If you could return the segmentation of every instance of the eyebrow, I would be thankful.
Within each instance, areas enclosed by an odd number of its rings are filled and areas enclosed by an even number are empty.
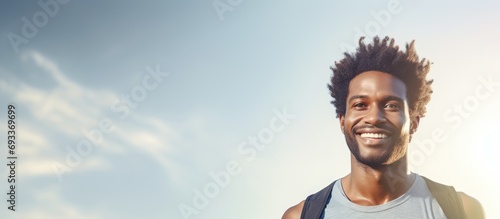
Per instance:
[[[366,95],[355,95],[351,97],[350,97],[348,101],[349,102],[350,102],[355,99],[366,99],[369,97]]]
[[[383,98],[384,103],[385,102],[392,101],[397,101],[403,103],[404,103],[404,100],[402,98],[395,96],[387,96]]]
[[[383,102],[393,101],[397,101],[403,103],[404,101],[402,98],[395,96],[390,95],[392,96],[387,96],[382,99]],[[350,102],[355,99],[368,99],[368,96],[366,95],[355,95],[351,97],[350,97],[348,101],[349,102]]]

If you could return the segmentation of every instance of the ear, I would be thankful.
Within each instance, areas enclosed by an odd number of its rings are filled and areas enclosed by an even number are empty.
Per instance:
[[[411,120],[410,129],[410,134],[414,134],[417,130],[419,125],[420,117],[421,116],[417,116]]]
[[[339,115],[339,121],[342,133],[344,133],[345,122],[345,118],[344,115],[340,114]]]

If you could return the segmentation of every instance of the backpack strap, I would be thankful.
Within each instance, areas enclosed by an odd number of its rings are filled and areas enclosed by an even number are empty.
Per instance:
[[[323,189],[316,193],[308,196],[305,201],[302,211],[300,219],[320,219],[320,218],[324,211],[325,207],[327,203],[330,198],[333,187],[336,181],[335,181]]]
[[[422,176],[426,182],[427,185],[434,198],[436,199],[447,218],[452,219],[465,219],[465,213],[461,199],[458,195],[456,191],[453,186],[449,186],[438,183],[431,180],[423,176]]]

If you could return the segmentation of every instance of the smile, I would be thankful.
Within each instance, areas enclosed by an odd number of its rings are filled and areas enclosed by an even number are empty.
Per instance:
[[[384,139],[388,138],[388,135],[381,133],[361,133],[360,135],[359,133],[360,137],[365,138],[371,138],[380,139]]]

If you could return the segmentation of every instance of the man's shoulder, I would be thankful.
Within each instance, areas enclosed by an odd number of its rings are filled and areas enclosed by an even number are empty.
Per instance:
[[[463,192],[461,192],[455,191],[453,187],[439,183],[435,182],[424,177],[427,183],[430,187],[429,189],[435,188],[440,189],[447,188],[445,187],[453,188],[453,189],[448,191],[452,191],[457,193],[458,198],[462,204],[464,212],[467,218],[481,219],[485,218],[484,216],[484,212],[481,204],[478,200],[470,196]]]
[[[310,213],[317,213],[317,211],[322,210],[324,209],[319,209],[316,207],[321,206],[325,207],[324,206],[329,198],[332,191],[334,185],[337,180],[336,180],[330,184],[316,193],[311,195],[305,200],[302,201],[296,205],[293,206],[286,210],[283,216],[282,215],[282,219],[300,219],[301,216],[304,210],[306,211],[305,214],[306,215]],[[311,208],[310,203],[316,203],[315,208]],[[307,199],[308,204],[305,210],[304,207],[305,203],[306,205],[306,201]]]
[[[481,219],[485,218],[483,209],[481,203],[476,199],[468,195],[463,192],[457,192],[457,193],[462,201],[462,202],[467,218]]]
[[[282,217],[282,219],[300,219],[302,211],[305,201],[306,200],[302,201],[296,205],[293,206],[287,209]]]

